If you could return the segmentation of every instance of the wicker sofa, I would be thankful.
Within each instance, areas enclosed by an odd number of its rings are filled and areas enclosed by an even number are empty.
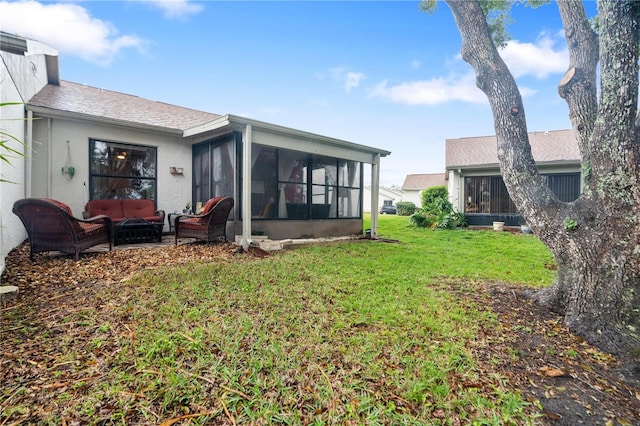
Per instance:
[[[39,252],[56,251],[75,255],[75,260],[79,260],[80,252],[99,244],[108,243],[111,251],[112,220],[107,216],[101,215],[85,219],[81,219],[74,217],[69,206],[57,200],[45,198],[26,198],[15,202],[12,210],[21,220],[27,232],[30,246],[30,259],[34,260],[34,254]]]
[[[111,218],[112,222],[116,224],[127,219],[143,219],[151,222],[160,223],[164,223],[166,213],[162,210],[156,210],[152,200],[144,199],[95,199],[87,202],[82,216],[86,218],[98,215],[105,215]]]

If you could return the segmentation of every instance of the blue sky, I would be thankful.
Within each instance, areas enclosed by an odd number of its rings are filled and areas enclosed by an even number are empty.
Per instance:
[[[219,114],[234,114],[392,151],[391,156],[382,159],[381,184],[401,186],[407,173],[442,173],[445,169],[445,139],[495,134],[487,98],[477,89],[472,68],[460,59],[460,37],[446,3],[440,3],[435,14],[420,12],[417,1],[235,1],[139,0],[135,1],[43,1],[0,2],[0,29],[47,43],[59,50],[62,79]],[[501,54],[511,68],[522,91],[530,132],[570,128],[566,104],[557,96],[557,84],[569,63],[557,6],[553,4],[534,10],[518,6],[513,10],[515,24],[509,28],[513,39]],[[586,2],[588,15],[595,14],[595,3]]]

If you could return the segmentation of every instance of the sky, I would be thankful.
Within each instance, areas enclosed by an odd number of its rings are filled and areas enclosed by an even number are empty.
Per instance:
[[[494,135],[493,120],[487,99],[475,85],[475,71],[460,58],[461,39],[449,9],[442,1],[433,15],[420,11],[418,1],[222,1],[150,0],[90,1],[0,1],[0,30],[45,42],[58,50],[61,79],[218,114],[232,114],[391,151],[390,155],[381,159],[380,180],[382,186],[402,185],[407,174],[445,173],[445,140],[451,138]],[[501,54],[520,86],[529,131],[570,129],[567,105],[557,94],[557,86],[569,63],[558,7],[554,3],[534,10],[518,5],[513,8],[514,24],[509,27],[511,39]],[[595,15],[595,2],[586,1],[587,15]]]

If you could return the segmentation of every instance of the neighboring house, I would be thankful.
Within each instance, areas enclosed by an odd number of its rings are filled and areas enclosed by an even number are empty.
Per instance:
[[[507,225],[520,225],[524,223],[508,193],[500,173],[497,155],[497,140],[495,136],[446,139],[446,170],[448,174],[448,188],[451,200],[456,209],[464,213],[468,224],[484,226],[489,225],[494,221],[503,221]],[[534,159],[547,184],[562,201],[573,201],[579,197],[581,190],[581,169],[580,154],[574,134],[572,130],[561,130],[528,133]]]
[[[421,192],[426,189],[435,186],[445,186],[447,185],[445,173],[438,173],[434,174],[411,174],[407,175],[402,186],[403,195],[402,200],[404,202],[413,202],[417,208],[422,207]]]
[[[383,187],[380,187],[378,191],[378,199],[377,203],[372,203],[371,200],[372,189],[371,186],[365,186],[363,196],[364,201],[363,206],[363,212],[372,212],[371,208],[377,205],[376,210],[383,206],[388,206],[392,205],[395,206],[398,201],[402,201],[402,192]]]
[[[157,208],[170,212],[181,211],[188,201],[196,209],[209,199],[221,195],[233,197],[236,203],[228,223],[228,235],[242,235],[242,244],[250,244],[252,233],[266,235],[273,239],[337,236],[362,233],[363,189],[364,164],[370,164],[374,195],[372,229],[374,236],[377,229],[377,207],[380,158],[389,155],[388,151],[233,115],[218,115],[154,101],[59,79],[57,51],[44,44],[0,32],[2,102],[25,102],[24,106],[2,111],[3,127],[7,118],[18,118],[20,124],[5,129],[24,141],[29,151],[27,157],[13,159],[15,171],[2,164],[2,174],[19,185],[1,184],[1,258],[27,237],[22,225],[11,209],[14,201],[26,197],[50,197],[67,203],[76,216],[80,216],[88,200],[102,198],[144,198],[154,200]]]

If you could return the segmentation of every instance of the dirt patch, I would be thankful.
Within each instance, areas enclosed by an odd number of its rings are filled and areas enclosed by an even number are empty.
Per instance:
[[[471,299],[480,306],[488,306],[497,316],[499,324],[496,328],[482,330],[478,340],[478,347],[474,350],[477,361],[488,373],[497,370],[506,377],[511,387],[518,390],[526,399],[542,408],[544,414],[543,423],[551,425],[640,425],[640,365],[637,359],[621,360],[595,349],[579,337],[570,333],[564,325],[562,318],[542,309],[523,294],[522,288],[516,288],[503,284],[464,284],[462,290],[460,284],[450,283],[450,289],[461,297]]]

